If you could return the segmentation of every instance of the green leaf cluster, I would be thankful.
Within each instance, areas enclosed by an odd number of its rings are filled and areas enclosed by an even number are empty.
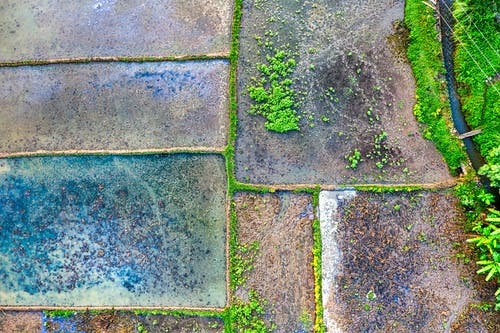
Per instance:
[[[293,81],[287,77],[292,73],[297,64],[294,59],[290,57],[290,53],[282,50],[275,50],[274,56],[266,55],[267,64],[257,64],[257,69],[261,75],[260,79],[253,78],[253,82],[248,88],[249,96],[254,102],[248,113],[262,115],[267,119],[265,125],[268,130],[275,131],[281,133],[293,130],[299,130],[299,118],[296,113],[296,94],[291,86]]]
[[[274,325],[268,326],[262,318],[265,313],[264,306],[268,303],[259,297],[258,293],[253,290],[250,290],[248,295],[249,299],[248,303],[237,299],[232,306],[228,310],[228,320],[233,331],[240,333],[266,333],[271,331],[274,329]]]
[[[472,229],[480,235],[467,241],[476,245],[480,252],[480,260],[476,262],[479,265],[484,266],[476,272],[479,274],[487,274],[486,281],[491,281],[494,277],[500,285],[500,211],[492,209],[489,209],[488,217],[483,221],[479,220],[477,225]],[[495,310],[500,310],[500,287],[498,287],[496,293],[495,291],[496,301]]]
[[[489,163],[485,165],[480,168],[478,173],[481,175],[485,175],[489,178],[491,182],[491,186],[498,187],[500,188],[500,145],[492,150],[488,153],[487,159]]]

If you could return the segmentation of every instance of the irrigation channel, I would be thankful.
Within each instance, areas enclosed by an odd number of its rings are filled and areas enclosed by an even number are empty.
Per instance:
[[[466,121],[462,109],[461,104],[457,90],[457,84],[454,72],[454,61],[453,57],[455,50],[455,46],[453,38],[453,28],[455,21],[452,11],[454,0],[438,0],[436,9],[440,18],[441,40],[444,63],[446,72],[445,75],[447,82],[451,112],[452,118],[456,129],[459,134],[467,133],[471,130]],[[471,136],[463,139],[466,151],[473,167],[476,171],[486,163],[484,159],[476,148]],[[486,188],[489,191],[496,196],[497,205],[500,205],[500,199],[498,193],[490,190],[490,181],[486,176],[480,176],[481,182]]]

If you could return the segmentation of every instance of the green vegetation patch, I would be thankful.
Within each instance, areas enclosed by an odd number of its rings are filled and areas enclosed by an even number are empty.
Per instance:
[[[325,333],[326,327],[323,319],[324,307],[323,309],[322,290],[322,243],[320,226],[320,222],[318,218],[318,211],[317,213],[319,202],[320,187],[318,184],[313,194],[313,207],[314,211],[313,232],[314,241],[313,250],[313,264],[315,284],[314,293],[315,291],[315,304],[316,308],[315,310],[316,314],[314,328],[314,333]]]
[[[419,0],[406,1],[405,23],[410,31],[410,42],[407,53],[417,83],[416,94],[417,103],[414,108],[414,113],[419,122],[426,124],[423,136],[427,139],[432,140],[444,158],[452,172],[458,168],[467,158],[459,140],[450,133],[451,122],[449,106],[443,79],[444,67],[441,55],[441,46],[437,37],[436,22],[433,10]]]
[[[274,55],[266,55],[267,64],[257,64],[257,68],[260,74],[260,78],[253,78],[253,82],[248,88],[249,97],[253,100],[254,104],[250,108],[249,113],[261,115],[267,119],[265,127],[269,130],[281,133],[293,130],[299,130],[299,118],[296,112],[296,92],[291,88],[292,80],[288,77],[293,71],[296,66],[295,60],[291,57],[291,53],[283,50],[274,50]]]
[[[500,9],[495,1],[473,0],[456,0],[452,11],[457,21],[454,27],[454,31],[456,43],[455,64],[456,79],[459,85],[458,92],[461,98],[462,106],[467,122],[473,129],[482,128],[482,133],[474,137],[475,142],[479,145],[482,155],[488,158],[489,152],[500,145],[500,39],[499,26],[495,18]]]

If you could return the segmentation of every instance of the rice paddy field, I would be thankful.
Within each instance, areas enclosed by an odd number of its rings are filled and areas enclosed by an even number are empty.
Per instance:
[[[440,145],[433,144],[431,129],[418,120],[421,97],[407,50],[414,34],[405,22],[408,5],[423,5],[424,24],[435,24],[436,12],[417,1],[389,0],[358,1],[292,0],[117,1],[113,0],[54,1],[7,0],[0,3],[0,332],[18,333],[273,332],[293,333],[359,332],[500,332],[500,318],[493,310],[495,286],[476,274],[476,254],[468,243],[467,214],[454,193],[467,175],[448,164]],[[453,142],[458,142],[447,107],[434,110]],[[440,102],[447,104],[445,73],[440,72],[433,78]]]

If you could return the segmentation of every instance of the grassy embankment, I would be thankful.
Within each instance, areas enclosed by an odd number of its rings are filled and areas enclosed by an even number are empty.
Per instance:
[[[500,107],[498,73],[500,66],[500,58],[497,53],[500,48],[500,38],[495,17],[496,10],[494,3],[480,0],[455,0],[454,15],[457,20],[454,30],[456,45],[455,68],[462,105],[469,126],[474,129],[482,128],[482,133],[474,138],[482,154],[491,165],[500,163],[492,153],[500,144]],[[449,125],[447,100],[444,96],[444,86],[441,82],[443,70],[440,45],[437,37],[435,12],[420,1],[413,0],[406,3],[406,23],[411,31],[408,55],[412,65],[417,83],[418,102],[415,109],[415,113],[418,119],[427,124],[425,136],[433,140],[452,170],[465,160],[463,151],[458,142],[445,127]],[[485,191],[476,180],[474,172],[470,172],[463,184],[456,186],[455,192],[465,210],[467,219],[466,226],[467,231],[474,231],[478,235],[471,242],[477,244],[479,260],[478,265],[482,266],[477,273],[487,274],[486,279],[500,282],[500,232],[494,232],[500,228],[500,212],[492,210],[493,196]],[[496,309],[500,311],[500,287],[496,294]],[[491,172],[492,168],[487,166],[490,178],[496,172]]]
[[[414,113],[420,123],[425,124],[423,136],[428,139],[432,140],[444,158],[452,172],[459,168],[466,159],[466,154],[459,140],[452,135],[453,124],[451,118],[444,76],[445,69],[442,59],[441,45],[438,39],[438,33],[436,29],[436,20],[434,11],[419,0],[410,0],[406,2],[405,23],[410,31],[410,41],[407,53],[417,83],[416,94],[417,103],[414,108]]]
[[[495,17],[500,9],[494,1],[474,0],[456,0],[453,9],[453,14],[456,20],[454,28],[454,34],[456,45],[456,52],[454,56],[456,78],[459,86],[458,90],[466,120],[470,127],[474,129],[482,129],[481,133],[474,137],[474,141],[485,158],[488,164],[480,169],[479,173],[487,176],[491,181],[492,186],[500,187],[500,40],[499,25]],[[497,281],[497,290],[495,294],[495,309],[500,311],[500,230],[500,212],[492,208],[493,196],[472,181],[457,187],[457,193],[467,213],[467,226],[478,235],[468,241],[476,245],[479,261],[475,262],[479,267],[477,274],[486,274],[486,280]]]

